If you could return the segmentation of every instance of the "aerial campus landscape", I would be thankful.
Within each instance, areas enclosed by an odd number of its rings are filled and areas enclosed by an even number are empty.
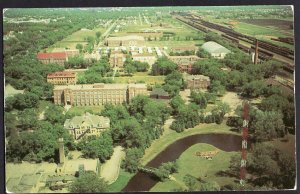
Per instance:
[[[139,7],[73,8],[11,8],[3,10],[4,116],[5,136],[5,181],[6,191],[15,193],[122,192],[145,191],[160,192],[254,190],[271,190],[294,189],[296,179],[295,146],[294,53],[294,31],[293,10],[291,6],[235,6]]]

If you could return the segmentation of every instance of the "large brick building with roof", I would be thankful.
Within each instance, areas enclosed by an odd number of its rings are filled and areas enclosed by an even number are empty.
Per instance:
[[[187,84],[187,88],[190,89],[207,89],[210,85],[210,78],[208,76],[200,75],[186,75],[185,74],[184,79]]]
[[[131,35],[127,35],[129,36],[112,37],[107,38],[106,41],[106,45],[110,47],[128,46],[136,46],[144,44],[145,41],[143,36]]]
[[[180,71],[183,72],[191,73],[193,69],[193,67],[192,67],[195,62],[200,59],[198,56],[194,55],[189,55],[191,56],[168,56],[168,57],[170,60],[178,65]]]
[[[64,128],[68,130],[71,136],[72,135],[73,136],[76,141],[84,136],[88,136],[93,135],[98,136],[104,131],[110,127],[110,122],[109,118],[101,116],[91,114],[87,112],[85,114],[80,116],[76,116],[70,119],[67,119],[64,124]]]
[[[146,84],[108,84],[98,83],[96,84],[72,85],[56,85],[53,90],[54,96],[54,103],[60,105],[62,104],[65,105],[69,104],[75,106],[101,105],[108,103],[116,104],[120,104],[124,102],[128,102],[134,97],[140,94],[143,95],[148,95]]]
[[[75,72],[61,71],[62,72],[57,72],[51,73],[47,75],[47,82],[52,84],[55,85],[63,85],[76,84],[77,80],[77,77]]]
[[[54,52],[52,53],[38,53],[37,55],[37,59],[44,64],[55,63],[60,65],[64,65],[65,62],[68,61],[68,54],[67,56],[66,52]]]

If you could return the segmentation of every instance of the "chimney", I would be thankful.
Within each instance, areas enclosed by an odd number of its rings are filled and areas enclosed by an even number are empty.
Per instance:
[[[258,41],[256,38],[255,45],[256,43],[255,47],[255,51],[254,64],[257,64],[258,60]]]
[[[64,163],[65,159],[64,147],[64,143],[63,138],[59,138],[58,140],[59,150],[59,163],[62,164]]]

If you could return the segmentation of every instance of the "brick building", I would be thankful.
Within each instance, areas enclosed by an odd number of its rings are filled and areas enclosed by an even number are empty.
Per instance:
[[[134,61],[146,62],[147,63],[151,66],[155,63],[157,59],[156,56],[149,54],[133,54],[132,57]]]
[[[68,61],[68,57],[66,53],[67,52],[55,52],[51,53],[38,53],[37,55],[37,59],[44,64],[55,63],[63,66],[66,61]]]
[[[194,55],[189,55],[191,56],[168,56],[168,57],[171,61],[175,63],[179,66],[179,70],[182,72],[184,72],[191,73],[192,71],[192,67],[195,62],[200,59],[198,56]]]
[[[100,136],[101,133],[110,127],[110,122],[109,118],[101,116],[91,114],[87,112],[85,114],[80,116],[76,116],[71,119],[67,119],[64,124],[64,128],[68,130],[71,136],[72,135],[76,141],[77,140],[78,140],[84,136],[92,136],[90,135]]]
[[[142,45],[146,42],[145,41],[143,36],[131,35],[127,35],[129,36],[112,37],[107,38],[106,41],[106,45],[110,47],[128,46],[135,46]]]
[[[113,67],[123,67],[124,63],[126,59],[126,55],[121,52],[112,52],[110,55],[109,62],[112,68]]]
[[[187,75],[185,76],[184,77],[185,81],[187,84],[187,88],[190,89],[207,89],[210,85],[210,78],[208,76],[200,75]]]
[[[54,103],[60,105],[62,104],[65,105],[69,104],[75,106],[101,105],[108,103],[116,104],[120,104],[124,102],[130,102],[131,99],[139,94],[146,95],[148,94],[146,84],[107,84],[99,83],[97,84],[71,85],[56,85],[53,90],[54,96]]]
[[[47,77],[47,82],[52,84],[55,85],[63,85],[76,84],[77,80],[77,77],[75,72],[71,72],[63,71],[61,72],[57,72],[48,74]]]
[[[79,50],[77,49],[73,49],[71,50],[65,50],[65,54],[66,53],[68,57],[73,57],[79,55]]]
[[[177,52],[180,53],[180,52],[189,51],[196,52],[197,48],[196,46],[192,45],[188,46],[176,46],[171,48],[172,53],[173,52]]]

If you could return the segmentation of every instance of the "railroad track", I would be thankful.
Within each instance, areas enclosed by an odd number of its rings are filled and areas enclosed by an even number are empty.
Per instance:
[[[236,45],[240,49],[245,52],[249,53],[254,51],[256,38],[236,32],[230,28],[209,22],[204,20],[199,16],[193,14],[187,13],[173,13],[174,16],[179,20],[197,29],[206,33],[213,31],[217,31],[220,35],[228,41]],[[258,40],[259,48],[259,58],[262,60],[274,59],[280,61],[284,63],[284,68],[290,72],[294,72],[294,51],[288,48],[275,45],[266,41]]]

